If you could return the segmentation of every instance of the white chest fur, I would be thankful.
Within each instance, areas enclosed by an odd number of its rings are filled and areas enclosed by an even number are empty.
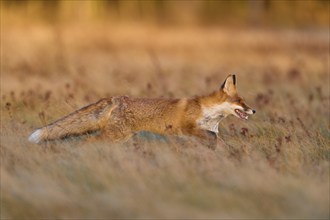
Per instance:
[[[197,124],[200,128],[211,131],[217,133],[218,133],[218,129],[219,123],[222,119],[228,116],[231,108],[230,104],[226,102],[220,104],[208,107],[202,107],[202,116],[197,120]]]

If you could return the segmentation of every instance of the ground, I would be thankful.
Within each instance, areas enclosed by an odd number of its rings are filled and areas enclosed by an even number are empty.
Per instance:
[[[170,218],[329,218],[329,163],[330,159],[329,88],[329,31],[301,30],[297,31],[212,28],[169,28],[93,25],[68,25],[49,26],[41,24],[16,27],[7,26],[1,37],[1,218],[127,218],[131,217]],[[70,140],[38,145],[28,142],[27,138],[33,130],[100,98],[117,95],[127,95],[137,97],[187,97],[209,93],[219,88],[226,76],[232,73],[236,73],[238,90],[249,105],[258,111],[247,122],[234,117],[226,118],[219,127],[219,134],[223,140],[214,151],[187,137],[161,137],[153,134],[141,133],[124,143],[112,144],[105,140],[99,141]]]

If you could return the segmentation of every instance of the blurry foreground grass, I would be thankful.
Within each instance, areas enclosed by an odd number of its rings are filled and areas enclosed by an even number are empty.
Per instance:
[[[6,32],[1,34],[1,166],[1,218],[107,218],[111,217],[190,218],[329,218],[329,162],[330,158],[329,111],[329,41],[327,32],[307,32],[194,29],[120,28],[101,26],[59,26],[55,28],[40,26],[27,26],[23,28],[6,27]],[[51,143],[44,145],[35,145],[27,142],[27,136],[36,128],[104,96],[125,95],[144,97],[184,97],[211,92],[218,87],[228,73],[237,73],[239,91],[249,104],[257,109],[257,114],[245,122],[233,117],[225,119],[220,127],[220,134],[226,144],[219,144],[215,152],[195,143],[193,138],[181,137],[160,138],[156,136],[140,134],[125,143],[115,145],[105,142],[87,142],[78,141]]]

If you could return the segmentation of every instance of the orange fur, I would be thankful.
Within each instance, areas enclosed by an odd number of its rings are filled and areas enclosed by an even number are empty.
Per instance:
[[[195,136],[205,141],[212,141],[212,145],[217,138],[218,126],[220,120],[232,114],[243,119],[247,119],[247,114],[254,114],[255,111],[248,107],[243,100],[237,93],[235,75],[229,75],[226,79],[221,88],[217,90],[209,95],[185,99],[165,99],[161,98],[155,99],[137,98],[133,98],[125,96],[106,98],[82,108],[48,125],[37,130],[30,136],[29,140],[37,143],[47,140],[52,140],[74,135],[78,135],[94,131],[100,131],[101,136],[107,137],[113,141],[125,140],[137,132],[142,131],[148,131],[164,135],[190,135]]]

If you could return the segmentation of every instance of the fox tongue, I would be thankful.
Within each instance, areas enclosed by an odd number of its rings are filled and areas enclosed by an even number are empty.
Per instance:
[[[244,112],[238,109],[235,109],[236,114],[242,119],[248,120],[246,119],[248,119],[248,115]]]

